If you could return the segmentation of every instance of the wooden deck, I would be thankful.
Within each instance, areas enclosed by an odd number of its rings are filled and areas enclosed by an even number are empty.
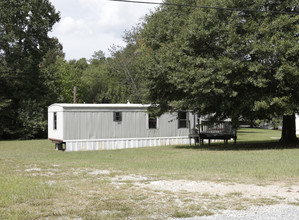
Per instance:
[[[200,145],[203,144],[205,139],[208,140],[209,146],[212,140],[224,140],[224,144],[228,144],[228,140],[229,140],[233,139],[235,144],[237,139],[237,134],[236,129],[233,128],[231,123],[229,122],[219,122],[215,124],[212,124],[206,121],[204,121],[200,124],[199,129],[200,127],[200,132],[197,131],[199,130],[194,129],[190,130],[189,139],[189,144],[191,147],[191,139],[194,139],[194,144],[199,143]]]

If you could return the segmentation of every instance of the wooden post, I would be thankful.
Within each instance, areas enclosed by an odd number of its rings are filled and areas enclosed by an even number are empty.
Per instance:
[[[76,99],[77,93],[77,88],[75,85],[73,93],[73,103],[76,104],[77,103]]]

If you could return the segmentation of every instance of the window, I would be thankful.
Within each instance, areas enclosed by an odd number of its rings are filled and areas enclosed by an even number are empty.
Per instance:
[[[114,112],[113,115],[113,121],[119,122],[122,121],[122,112]]]
[[[148,128],[151,129],[157,129],[157,118],[150,115],[148,115]]]
[[[53,129],[56,130],[57,130],[57,112],[54,112],[53,115]]]
[[[186,112],[178,112],[178,128],[188,128],[188,113]]]

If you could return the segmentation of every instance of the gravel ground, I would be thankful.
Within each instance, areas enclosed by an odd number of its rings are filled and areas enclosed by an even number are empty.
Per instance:
[[[205,193],[208,195],[215,195],[226,196],[235,193],[240,193],[240,198],[257,198],[280,199],[281,204],[274,205],[252,206],[245,210],[227,210],[221,211],[221,214],[217,214],[210,216],[205,216],[186,218],[171,218],[168,220],[299,220],[299,206],[291,205],[287,205],[288,202],[298,203],[299,199],[299,185],[287,185],[284,183],[275,183],[268,185],[261,186],[253,184],[225,183],[219,183],[204,181],[176,180],[153,180],[149,177],[137,175],[119,175],[110,179],[116,184],[120,181],[134,181],[134,185],[140,187],[155,190],[169,191],[173,193],[183,192],[194,193]]]
[[[151,181],[146,183],[138,182],[139,177],[134,179],[136,185],[143,187],[147,187],[156,190],[166,190],[175,193],[183,191],[193,193],[206,193],[210,195],[218,195],[223,196],[227,195],[231,193],[241,193],[242,197],[249,198],[265,198],[274,199],[278,197],[285,198],[285,202],[299,202],[299,185],[293,185],[291,186],[284,183],[274,183],[271,185],[260,186],[253,184],[224,183],[219,183],[204,181],[175,180],[171,180]]]
[[[195,217],[189,218],[184,218],[184,220],[299,220],[299,206],[285,205],[279,204],[281,205],[263,206],[255,206],[250,208],[246,210],[237,211],[235,210],[229,210],[225,211],[221,214],[217,214],[210,216]]]

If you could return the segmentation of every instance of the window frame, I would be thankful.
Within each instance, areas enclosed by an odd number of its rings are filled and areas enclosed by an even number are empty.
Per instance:
[[[177,113],[178,121],[178,129],[184,129],[189,128],[189,116],[188,111],[180,111]],[[184,118],[179,116],[182,116],[182,114],[185,114],[185,117]],[[183,124],[184,126],[181,125]]]
[[[120,111],[116,111],[114,112],[113,113],[113,121],[116,122],[122,122],[122,112]]]
[[[154,117],[149,114],[147,114],[146,121],[147,121],[146,126],[147,124],[147,129],[151,130],[158,129],[159,125],[158,121],[158,117]],[[153,123],[150,122],[151,120],[155,120],[155,127],[149,126]]]
[[[53,112],[53,130],[57,130],[57,112]]]

